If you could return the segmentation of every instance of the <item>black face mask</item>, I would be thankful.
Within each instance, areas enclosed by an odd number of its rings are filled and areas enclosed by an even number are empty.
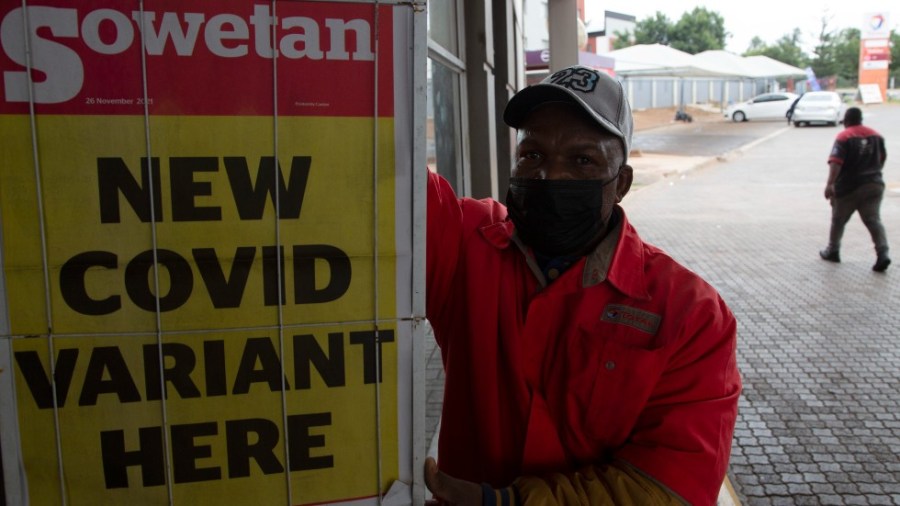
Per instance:
[[[506,202],[509,214],[522,241],[543,254],[554,256],[579,252],[603,232],[607,224],[600,218],[603,202],[603,187],[617,179],[618,175],[608,181],[594,180],[553,180],[511,177]]]

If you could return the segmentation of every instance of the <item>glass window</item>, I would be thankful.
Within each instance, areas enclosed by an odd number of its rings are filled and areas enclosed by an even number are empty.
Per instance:
[[[456,0],[441,0],[437,1],[428,2],[428,37],[432,40],[440,45],[453,54],[459,56],[458,30]]]
[[[457,194],[461,196],[465,194],[462,184],[462,159],[460,119],[460,74],[430,58],[427,62],[428,84],[426,111],[426,156],[428,167],[447,179]]]

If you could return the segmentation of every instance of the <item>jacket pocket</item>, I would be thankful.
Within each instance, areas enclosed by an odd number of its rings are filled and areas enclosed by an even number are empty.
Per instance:
[[[556,420],[561,439],[568,453],[579,463],[598,462],[626,440],[658,379],[668,353],[666,348],[657,346],[655,336],[629,326],[612,324],[598,319],[588,325],[577,325],[566,338],[561,340],[559,352],[546,357],[544,372],[548,404]]]
[[[667,358],[667,352],[665,348],[655,346],[655,340],[647,340],[641,331],[616,329],[605,336],[601,335],[583,336],[588,339],[596,340],[596,371],[584,422],[587,434],[599,445],[607,448],[621,445],[627,440],[662,374]]]

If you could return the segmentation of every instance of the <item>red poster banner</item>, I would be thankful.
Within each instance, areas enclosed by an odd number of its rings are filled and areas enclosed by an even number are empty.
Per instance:
[[[179,0],[159,0],[145,3],[143,12],[136,1],[112,0],[73,2],[48,0],[36,5],[3,9],[0,63],[4,78],[0,94],[0,114],[28,113],[26,51],[21,43],[27,23],[33,57],[34,98],[37,112],[45,114],[143,114],[144,99],[152,115],[272,115],[276,84],[279,116],[372,116],[375,112],[373,89],[376,72],[379,80],[378,116],[392,117],[392,37],[377,37],[377,33],[392,34],[392,17],[389,7],[358,3],[282,2],[259,4],[234,0],[194,4],[187,8]],[[277,82],[272,82],[274,57],[276,61]],[[147,96],[143,92],[142,75],[147,80]]]

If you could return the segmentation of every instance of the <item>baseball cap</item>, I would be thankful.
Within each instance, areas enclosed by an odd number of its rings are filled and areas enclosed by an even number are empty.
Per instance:
[[[626,161],[631,148],[633,128],[633,119],[630,107],[621,84],[606,73],[584,66],[576,65],[557,71],[539,83],[522,89],[511,98],[505,109],[503,117],[508,126],[519,129],[532,111],[537,107],[547,102],[562,101],[573,103],[581,107],[604,129],[618,137],[623,141]]]

